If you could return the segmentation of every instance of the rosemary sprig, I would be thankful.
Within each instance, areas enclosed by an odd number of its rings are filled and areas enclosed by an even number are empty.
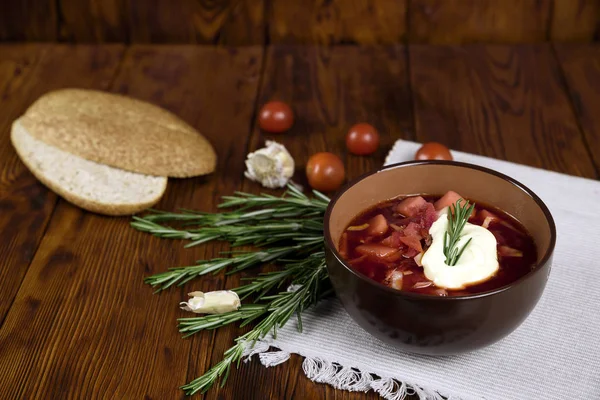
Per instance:
[[[322,235],[322,225],[316,227],[313,220],[284,220],[280,222],[263,223],[254,225],[250,224],[223,225],[218,223],[190,230],[182,230],[169,227],[156,223],[152,216],[143,218],[134,216],[131,225],[138,230],[150,233],[161,238],[182,239],[192,241],[184,246],[187,248],[215,240],[225,240],[230,242],[232,246],[272,244],[277,241],[298,237],[298,232],[314,236]]]
[[[265,296],[267,291],[274,288],[280,288],[284,283],[293,281],[300,286],[299,281],[303,283],[317,270],[323,267],[324,253],[317,253],[312,256],[299,262],[294,262],[283,270],[269,273],[261,274],[249,284],[233,289],[239,294],[261,293],[254,301],[259,301],[263,299],[272,301],[262,304],[255,304],[243,305],[238,310],[222,314],[204,315],[204,316],[179,319],[179,329],[186,337],[203,330],[215,329],[243,319],[240,328],[268,312],[273,304],[282,298],[291,296],[289,291],[279,293],[273,296]],[[323,285],[317,295],[320,297],[329,294],[329,285]]]
[[[283,258],[296,254],[304,257],[319,248],[315,238],[315,241],[309,241],[295,245],[268,248],[258,251],[240,252],[229,258],[216,258],[209,260],[199,260],[196,265],[183,267],[178,267],[172,268],[165,272],[153,275],[145,278],[144,282],[154,287],[159,287],[158,291],[164,290],[175,284],[180,286],[197,277],[211,273],[216,274],[230,267],[234,267],[228,274],[236,273],[246,269],[270,262],[275,262]],[[322,236],[318,239],[322,242]]]
[[[457,244],[460,238],[461,233],[475,206],[475,204],[469,205],[468,201],[463,205],[461,205],[462,199],[458,199],[453,207],[450,207],[448,214],[448,228],[444,235],[443,252],[446,258],[446,264],[453,267],[458,262],[464,251],[471,241],[471,237],[459,250]]]
[[[312,253],[309,257],[299,261],[293,260],[279,260],[286,263],[283,269],[272,272],[262,273],[253,278],[242,278],[242,280],[252,280],[247,284],[234,289],[242,300],[252,294],[254,294],[254,300],[259,301],[270,291],[276,288],[280,288],[283,284],[292,280],[297,281],[305,271],[310,270],[314,263],[325,257],[323,252]]]
[[[222,314],[211,314],[200,317],[182,318],[179,319],[179,330],[181,333],[185,333],[184,338],[204,330],[209,330],[216,329],[241,320],[244,321],[240,326],[241,327],[261,316],[268,311],[268,304],[251,304],[247,305],[243,305],[237,310]]]
[[[228,274],[237,272],[266,263],[277,263],[281,268],[276,271],[257,275],[246,284],[234,289],[242,299],[253,296],[255,304],[245,304],[237,310],[228,313],[179,319],[179,330],[186,337],[204,330],[211,330],[236,322],[243,326],[253,321],[259,321],[257,325],[244,335],[237,338],[234,346],[226,351],[222,360],[197,379],[182,387],[188,395],[200,392],[205,392],[220,378],[222,386],[227,378],[232,364],[239,364],[247,348],[270,332],[274,334],[296,313],[299,329],[303,328],[300,313],[331,292],[325,266],[323,234],[323,216],[330,199],[315,190],[313,198],[307,197],[294,186],[288,185],[286,192],[280,197],[265,194],[255,195],[238,192],[233,196],[225,196],[219,208],[237,207],[233,210],[219,213],[203,213],[186,210],[176,213],[161,212],[157,211],[143,217],[135,217],[131,224],[136,229],[164,238],[187,240],[186,248],[215,240],[226,240],[233,247],[253,245],[259,248],[251,251],[232,251],[225,257],[197,261],[196,265],[175,268],[146,278],[145,282],[161,291],[176,284],[180,286],[197,277],[210,273],[216,273],[228,269]],[[180,228],[169,226],[165,223],[179,223]],[[285,286],[294,290],[283,290]]]
[[[165,272],[147,277],[144,281],[160,291],[176,284],[182,285],[194,278],[210,273],[217,273],[231,267],[233,273],[265,263],[273,263],[285,257],[296,256],[305,256],[319,250],[323,240],[323,228],[322,219],[330,198],[314,190],[315,198],[309,198],[292,185],[288,185],[286,192],[280,197],[266,194],[256,195],[239,192],[234,196],[226,196],[218,208],[233,207],[240,208],[222,213],[202,213],[186,210],[179,213],[157,212],[141,217],[134,217],[131,226],[139,230],[163,238],[189,240],[185,247],[190,247],[216,240],[228,241],[232,247],[251,245],[262,247],[271,246],[262,250],[238,253],[228,258],[216,258],[209,260],[199,260],[196,265],[172,268]],[[180,229],[161,224],[167,222],[185,222],[187,229]],[[188,228],[190,224],[196,225],[193,229]]]
[[[328,197],[317,191],[313,191],[315,198],[309,198],[292,185],[288,185],[286,192],[281,197],[265,194],[255,195],[236,191],[236,196],[222,196],[223,202],[219,203],[218,208],[225,208],[238,207],[233,211],[218,213],[205,213],[188,210],[183,210],[179,213],[172,213],[153,210],[153,213],[142,218],[134,218],[133,226],[138,228],[134,222],[149,221],[157,223],[167,221],[183,221],[187,223],[193,223],[199,226],[218,226],[268,220],[279,221],[283,219],[313,217],[317,217],[325,211],[330,200]]]
[[[188,396],[199,392],[204,393],[221,377],[221,388],[225,383],[230,371],[231,365],[235,363],[238,367],[247,347],[253,347],[256,341],[264,337],[267,333],[271,332],[275,335],[278,328],[282,327],[293,315],[297,314],[300,331],[302,327],[300,313],[309,306],[317,302],[320,286],[327,278],[324,261],[322,258],[320,263],[306,273],[299,288],[294,291],[281,292],[269,297],[270,301],[267,310],[268,315],[250,331],[236,339],[236,344],[225,352],[223,360],[216,364],[204,374],[182,387]]]

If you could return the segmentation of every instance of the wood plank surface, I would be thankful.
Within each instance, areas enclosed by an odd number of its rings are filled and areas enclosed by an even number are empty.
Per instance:
[[[264,0],[178,0],[175,5],[171,0],[128,0],[128,8],[130,36],[132,43],[175,43],[218,44],[234,46],[263,44],[265,39]]]
[[[448,44],[456,44],[476,42],[495,43],[517,43],[540,42],[546,40],[552,0],[411,0],[409,7],[409,43]]]
[[[599,177],[590,155],[598,155],[598,121],[593,112],[599,101],[597,48],[556,48],[560,64],[550,46],[500,46],[478,45],[440,47],[418,46],[356,47],[271,46],[264,55],[260,47],[227,48],[135,45],[123,53],[123,47],[57,46],[21,45],[0,47],[0,144],[7,144],[10,122],[42,93],[55,87],[76,86],[104,88],[156,103],[181,116],[212,140],[219,157],[217,173],[201,178],[170,180],[166,195],[156,208],[170,211],[182,207],[213,212],[220,197],[239,189],[256,193],[264,189],[242,177],[246,152],[262,147],[267,138],[284,143],[298,163],[294,181],[306,186],[304,168],[309,156],[318,151],[335,151],[345,162],[348,180],[380,166],[393,142],[398,138],[441,141],[453,148],[586,177]],[[191,290],[212,290],[239,285],[240,276],[209,276],[156,295],[141,281],[147,275],[214,256],[227,247],[217,243],[183,250],[181,242],[157,239],[129,228],[129,218],[108,218],[84,212],[47,192],[22,166],[9,146],[0,145],[0,231],[10,236],[0,244],[0,279],[13,294],[0,291],[0,311],[7,315],[0,329],[0,393],[7,398],[184,398],[179,386],[204,373],[242,331],[233,326],[183,339],[177,330],[177,318],[190,315],[177,307]],[[303,374],[301,357],[293,356],[286,364],[266,369],[255,359],[233,370],[225,387],[210,389],[205,399],[376,399],[378,395],[337,391],[328,385],[311,383]],[[260,106],[272,98],[288,102],[294,110],[297,124],[283,136],[262,134],[254,119]],[[349,127],[356,122],[372,122],[383,136],[380,150],[371,158],[349,155],[343,139]]]
[[[463,47],[446,47],[410,46],[411,84],[415,106],[415,115],[417,139],[421,141],[435,140],[444,143],[453,148],[524,164],[585,177],[596,177],[596,171],[591,161],[561,79],[557,62],[549,45],[494,46],[472,45]]]
[[[65,86],[70,86],[102,89],[108,86],[118,66],[124,47],[116,45],[99,49],[90,48],[44,45],[2,45],[0,50],[0,155],[0,230],[2,237],[0,241],[0,281],[4,287],[0,291],[0,326],[19,288],[44,232],[56,202],[56,196],[36,180],[20,161],[10,142],[10,131],[12,122],[19,117],[36,98],[48,91]]]
[[[399,44],[404,42],[457,44],[472,42],[515,43],[542,42],[548,40],[560,42],[590,42],[598,40],[600,32],[600,0],[341,0],[138,0],[37,0],[11,1],[5,0],[0,8],[0,41],[57,41],[83,43],[190,43],[232,45],[257,45],[267,42],[276,44]]]
[[[346,166],[347,179],[352,179],[367,171],[381,166],[390,147],[397,138],[411,138],[413,129],[405,51],[404,47],[365,48],[350,46],[327,48],[288,46],[274,46],[268,50],[257,110],[269,100],[278,99],[290,104],[295,114],[295,125],[288,133],[276,135],[263,133],[255,123],[249,151],[265,146],[265,140],[275,140],[285,145],[296,162],[296,171],[293,180],[309,190],[304,171],[307,160],[312,154],[322,151],[329,151],[339,155]],[[207,399],[235,399],[237,394],[242,393],[249,399],[330,399],[337,398],[370,399],[379,398],[373,392],[366,394],[335,391],[331,386],[312,383],[303,375],[301,357],[293,356],[291,361],[273,368],[264,368],[256,359],[249,365],[243,364],[239,370],[233,371],[225,388],[208,392]],[[379,130],[381,137],[381,146],[373,156],[363,157],[348,154],[345,144],[345,136],[349,128],[357,122],[369,122]],[[220,331],[216,337],[212,358],[214,364],[221,359],[224,350],[231,346],[233,340],[241,331],[232,326]],[[245,179],[242,190],[255,193],[267,191],[255,183]],[[234,275],[227,278],[226,287],[236,287],[239,283],[239,276]],[[251,386],[249,382],[262,382]]]
[[[589,152],[595,163],[597,170],[600,171],[600,115],[597,110],[600,102],[600,45],[556,45],[555,48],[562,70],[564,74],[574,110],[580,122]]]
[[[404,41],[406,30],[406,6],[407,0],[383,0],[379,1],[363,0],[346,1],[342,0],[305,0],[301,1],[279,0],[270,0],[267,18],[270,43],[275,44],[361,44],[398,44]]]
[[[552,15],[550,34],[549,40],[557,42],[591,42],[600,31],[600,0],[554,0]]]
[[[5,0],[0,3],[0,41],[56,41],[58,37],[57,34],[57,24],[58,20],[55,0],[23,0],[17,1]]]
[[[129,43],[129,31],[127,2],[123,0],[57,0],[56,5],[59,18],[58,37],[62,41],[81,43],[99,43],[114,42]]]
[[[190,350],[203,355],[210,346],[211,337],[205,336],[196,344],[180,338],[175,319],[186,314],[177,306],[190,290],[190,286],[155,295],[142,281],[145,276],[175,266],[193,263],[196,259],[216,256],[219,246],[207,246],[183,250],[181,242],[161,240],[129,228],[129,218],[109,218],[87,213],[61,200],[14,303],[0,332],[0,391],[10,398],[88,398],[179,398],[183,394],[177,387],[185,382]],[[250,119],[258,87],[262,51],[259,47],[239,50],[178,46],[166,48],[135,47],[129,50],[111,89],[164,106],[203,132],[215,146],[219,157],[217,172],[209,177],[170,181],[167,193],[156,208],[171,210],[184,207],[209,211],[214,208],[216,193],[229,193],[236,189],[241,179],[246,139],[249,135]],[[220,276],[204,279],[203,288],[220,287]]]

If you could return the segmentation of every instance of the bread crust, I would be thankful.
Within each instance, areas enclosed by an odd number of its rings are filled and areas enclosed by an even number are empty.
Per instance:
[[[39,162],[32,155],[37,149],[32,148],[25,136],[27,132],[20,124],[19,119],[13,123],[11,130],[11,142],[21,160],[36,178],[48,188],[67,201],[79,207],[88,211],[100,214],[114,216],[131,215],[144,210],[156,204],[164,194],[167,184],[167,177],[155,177],[152,181],[156,193],[153,197],[144,199],[136,202],[118,202],[102,201],[89,196],[82,195],[82,189],[79,192],[68,188],[70,182],[67,181],[60,184],[56,178],[45,172]],[[110,168],[110,174],[125,174],[122,179],[130,179],[132,175],[142,175],[106,166],[101,167]],[[69,157],[73,159],[79,159],[88,165],[96,163],[64,152],[61,157]],[[52,146],[46,145],[48,150],[52,151]],[[91,168],[89,172],[93,174],[94,170]],[[91,187],[89,191],[94,191]]]
[[[79,157],[125,170],[149,175],[175,177],[183,178],[208,174],[215,170],[217,156],[210,142],[192,127],[170,112],[152,104],[121,95],[86,89],[62,89],[47,93],[34,102],[20,119],[24,128],[36,139]]]

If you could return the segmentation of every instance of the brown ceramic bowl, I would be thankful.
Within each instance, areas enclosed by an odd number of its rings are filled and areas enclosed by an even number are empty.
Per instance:
[[[336,294],[351,317],[365,330],[381,340],[408,352],[433,355],[449,355],[471,351],[490,345],[514,331],[527,317],[536,305],[544,290],[550,272],[556,236],[554,221],[546,205],[530,190],[510,177],[482,167],[463,163],[440,161],[412,161],[389,166],[359,178],[342,189],[331,202],[325,215],[324,228],[328,272]],[[431,194],[440,195],[449,190],[453,190],[470,199],[498,207],[518,219],[532,235],[537,245],[538,260],[531,272],[511,284],[492,291],[457,297],[440,297],[399,291],[376,282],[354,271],[343,260],[338,251],[339,239],[351,220],[361,212],[383,201],[403,195]]]

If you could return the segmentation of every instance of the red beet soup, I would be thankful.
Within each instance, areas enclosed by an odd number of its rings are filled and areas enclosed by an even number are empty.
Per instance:
[[[532,237],[517,220],[501,210],[473,199],[462,199],[460,195],[451,191],[442,196],[425,195],[421,196],[400,197],[379,204],[362,212],[351,221],[342,234],[339,246],[340,254],[349,266],[367,277],[392,288],[399,290],[437,296],[460,296],[490,291],[508,285],[531,271],[537,259],[536,245]],[[430,230],[435,221],[452,215],[459,203],[455,203],[459,199],[474,206],[472,213],[464,220],[470,224],[477,225],[488,230],[495,237],[498,267],[494,274],[481,281],[473,283],[459,289],[437,286],[426,274],[420,260],[433,244]],[[442,210],[449,210],[445,215]]]

